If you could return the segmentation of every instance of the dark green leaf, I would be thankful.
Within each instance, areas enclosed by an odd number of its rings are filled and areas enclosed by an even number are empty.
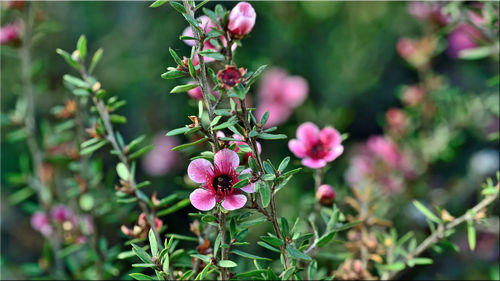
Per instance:
[[[205,137],[203,138],[191,143],[180,145],[171,149],[172,151],[176,151],[184,149],[192,146],[195,145],[202,143],[208,140],[208,139],[209,138]]]
[[[196,84],[186,84],[184,85],[179,85],[174,87],[170,92],[171,93],[183,93],[195,88],[199,86]]]

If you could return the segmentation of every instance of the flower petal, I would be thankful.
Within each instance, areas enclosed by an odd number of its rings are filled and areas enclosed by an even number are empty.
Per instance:
[[[204,159],[196,159],[191,162],[188,167],[188,175],[190,179],[197,183],[204,183],[206,179],[207,174],[213,167],[211,163],[208,160]]]
[[[217,152],[214,156],[214,164],[218,167],[220,168],[224,167],[231,166],[235,169],[239,166],[239,158],[236,152],[233,151],[229,149],[224,149]]]
[[[192,205],[197,209],[202,211],[206,211],[210,210],[214,207],[216,203],[216,199],[214,194],[211,192],[207,190],[202,188],[199,188],[195,190],[190,194],[190,200]]]
[[[230,211],[242,208],[245,204],[247,200],[246,196],[241,194],[233,194],[228,196],[227,196],[223,202],[221,204],[225,209]]]
[[[335,129],[331,127],[326,127],[320,131],[320,133],[319,137],[322,144],[328,147],[332,147],[340,144],[341,142],[341,136],[339,132]]]
[[[328,154],[324,157],[322,158],[326,161],[329,162],[334,160],[343,153],[344,149],[345,148],[341,145],[337,145],[339,146],[335,146],[332,150],[328,152]]]
[[[255,183],[250,183],[250,184],[244,187],[240,188],[242,190],[248,193],[254,193],[255,191]],[[249,174],[253,171],[249,168],[248,168],[244,170],[239,174]]]
[[[299,141],[295,139],[291,139],[288,144],[290,151],[292,151],[295,155],[297,157],[302,158],[307,156],[307,152],[303,144]]]
[[[321,168],[325,166],[327,162],[325,160],[321,159],[318,159],[306,158],[302,160],[302,164],[305,166],[312,168]]]
[[[304,123],[298,127],[297,132],[297,139],[305,145],[306,147],[311,146],[317,143],[319,139],[319,132],[320,132],[317,126],[311,122],[306,122]]]

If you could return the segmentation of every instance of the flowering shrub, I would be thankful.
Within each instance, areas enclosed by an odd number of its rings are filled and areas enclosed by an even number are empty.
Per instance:
[[[302,77],[275,66],[240,63],[239,55],[258,30],[262,12],[255,3],[240,2],[231,7],[188,1],[167,1],[187,27],[176,31],[189,50],[168,48],[169,61],[155,60],[158,67],[167,62],[166,72],[157,75],[173,85],[167,98],[167,108],[182,116],[183,125],[177,128],[157,122],[164,132],[152,136],[152,144],[148,144],[148,133],[134,138],[126,128],[138,120],[134,104],[126,106],[125,98],[106,89],[107,75],[99,75],[98,69],[106,67],[103,49],[94,50],[91,41],[81,34],[73,51],[55,50],[72,72],[62,76],[66,97],[51,108],[49,116],[42,116],[37,105],[45,84],[35,73],[40,67],[33,59],[36,44],[50,28],[46,16],[35,16],[36,2],[11,1],[6,7],[9,22],[0,31],[1,44],[20,59],[21,90],[16,104],[3,119],[8,131],[6,138],[10,143],[27,146],[27,153],[18,156],[20,171],[8,175],[8,185],[17,188],[9,195],[8,202],[30,215],[31,228],[40,234],[45,244],[38,263],[27,263],[20,267],[23,276],[34,278],[75,279],[196,280],[272,280],[393,279],[404,276],[413,267],[438,263],[443,256],[431,254],[431,249],[439,254],[462,248],[454,237],[466,237],[468,248],[482,251],[498,240],[498,232],[484,230],[498,218],[499,171],[498,156],[499,117],[498,88],[498,72],[488,80],[491,85],[482,95],[468,95],[436,71],[435,63],[442,52],[452,60],[492,60],[498,67],[498,3],[450,3],[412,2],[407,4],[408,13],[425,27],[421,38],[401,37],[393,47],[416,80],[399,88],[399,103],[388,106],[380,116],[381,130],[354,144],[350,129],[333,113],[321,118],[321,113],[304,115],[302,109],[313,106],[306,99],[320,89]],[[450,165],[460,151],[482,148],[471,160],[469,174],[459,181],[456,174],[449,178],[442,176],[457,168]],[[186,112],[177,109],[174,100],[178,93],[185,94]],[[300,124],[287,127],[286,122],[292,118],[300,118]],[[151,3],[150,8],[165,7],[166,0]],[[168,180],[159,185],[158,179],[166,175]],[[125,117],[127,107],[135,110]],[[286,133],[295,133],[296,139],[290,138]],[[490,150],[480,147],[485,142]]]

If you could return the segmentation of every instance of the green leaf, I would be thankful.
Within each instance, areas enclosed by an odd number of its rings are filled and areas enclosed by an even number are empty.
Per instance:
[[[258,137],[262,139],[269,140],[287,139],[288,137],[286,135],[282,134],[274,134],[264,133],[260,133]]]
[[[111,122],[115,123],[122,124],[126,123],[127,121],[126,117],[121,115],[115,114],[111,114],[110,117]]]
[[[183,13],[184,18],[186,19],[191,26],[195,28],[198,32],[203,33],[203,32],[200,27],[198,22],[191,16],[186,13]]]
[[[143,249],[137,245],[133,243],[130,245],[132,245],[134,253],[144,262],[147,263],[152,263],[151,256]]]
[[[190,57],[188,60],[188,66],[189,72],[191,77],[196,79],[196,70],[192,62],[192,60]]]
[[[170,1],[170,5],[181,14],[186,13],[185,7],[180,3],[174,1]]]
[[[279,253],[280,253],[282,252],[278,249],[277,249],[266,243],[261,241],[258,241],[257,244],[269,250]]]
[[[248,253],[235,249],[234,249],[230,251],[232,252],[230,253],[235,254],[249,259],[260,260],[266,260],[271,261],[271,259],[263,257],[258,256]]]
[[[190,202],[189,197],[178,202],[172,206],[168,208],[157,213],[157,215],[158,217],[170,214],[179,210],[185,207],[190,204]]]
[[[105,140],[101,140],[101,141],[94,145],[92,145],[83,149],[80,151],[80,155],[87,155],[92,153],[100,148],[106,144],[107,144],[107,141]]]
[[[280,164],[278,168],[278,170],[280,174],[285,170],[288,165],[290,161],[290,157],[288,156],[284,158]]]
[[[197,10],[203,6],[207,3],[209,2],[209,0],[205,0],[200,3],[196,5],[194,10],[196,11]]]
[[[270,114],[269,110],[268,112],[267,110],[263,115],[260,121],[259,120],[260,126],[264,126],[267,122],[269,118]]]
[[[199,54],[204,56],[207,57],[212,58],[216,60],[223,61],[225,58],[225,56],[218,52],[215,52],[211,50],[202,50],[204,51],[200,51]]]
[[[336,231],[332,231],[324,235],[318,240],[317,245],[319,247],[323,247],[330,243],[333,239],[335,237]]]
[[[141,273],[130,273],[129,276],[136,280],[156,280],[155,278]]]
[[[402,262],[394,262],[396,263],[383,265],[378,266],[381,270],[388,271],[400,271],[404,269],[405,268],[405,264]]]
[[[63,57],[68,64],[69,65],[74,68],[78,70],[80,69],[80,65],[74,60],[73,59],[71,55],[65,51],[61,49],[56,49],[56,53],[57,53]]]
[[[230,260],[222,260],[218,262],[218,266],[225,268],[229,268],[236,267],[237,265],[236,263]]]
[[[217,124],[220,120],[222,117],[223,116],[216,116],[212,121],[209,126],[209,127],[213,127],[213,126],[217,125]]]
[[[130,153],[129,159],[131,159],[132,160],[141,156],[152,149],[153,149],[154,145],[153,144],[149,144],[151,145],[146,146],[131,154]]]
[[[98,63],[101,59],[102,58],[103,50],[102,48],[99,48],[94,54],[92,58],[91,63],[89,69],[89,73],[92,73],[94,69]]]
[[[204,215],[201,219],[202,221],[207,223],[217,221],[217,218],[215,216],[208,214],[206,215]]]
[[[174,79],[184,77],[186,77],[186,73],[183,71],[175,69],[172,69],[162,74],[161,77],[164,79]]]
[[[151,249],[152,256],[157,256],[158,254],[158,246],[157,241],[155,237],[154,233],[152,229],[150,229],[148,237],[149,237],[149,241]]]
[[[473,221],[468,219],[467,224],[468,241],[470,249],[473,251],[475,250],[476,242],[476,232]]]
[[[413,264],[418,265],[426,265],[433,264],[433,260],[429,258],[420,258],[416,257],[418,258],[414,258],[411,260]]]
[[[262,207],[266,209],[270,202],[270,188],[266,186],[266,187],[261,186],[259,189],[259,193],[261,197]]]
[[[78,40],[77,43],[77,49],[79,53],[80,59],[81,57],[82,61],[84,60],[87,53],[87,41],[85,35],[81,35]]]
[[[262,274],[267,272],[267,270],[263,269],[255,269],[257,270],[253,270],[245,272],[238,274],[235,275],[235,278],[243,278],[243,279],[251,277],[258,277],[262,278],[261,275]]]
[[[156,0],[156,1],[152,3],[149,7],[152,8],[156,8],[161,6],[167,2],[169,1],[167,0]],[[171,0],[170,4],[172,5],[173,0],[172,2]]]
[[[249,183],[249,179],[243,179],[245,180],[241,180],[237,182],[237,183],[233,185],[233,188],[237,189],[247,186]]]
[[[183,65],[182,61],[175,51],[171,48],[169,48],[169,51],[171,55],[175,62],[179,65]]]
[[[201,260],[206,263],[210,263],[210,258],[211,260],[210,256],[206,255],[198,254],[192,254],[191,256]]]
[[[199,86],[196,84],[186,84],[184,85],[179,85],[174,87],[170,92],[171,93],[183,93],[195,88]]]
[[[421,203],[415,200],[414,199],[413,203],[421,213],[425,215],[427,218],[436,223],[439,224],[441,223],[441,220],[435,215],[427,208]]]
[[[8,199],[10,204],[13,205],[15,205],[25,200],[35,193],[35,191],[30,187],[26,187],[17,191],[11,195],[10,195]]]
[[[191,128],[187,127],[180,127],[182,128],[177,128],[172,130],[168,132],[167,132],[166,136],[172,136],[182,134],[189,130]]]
[[[301,259],[309,261],[312,261],[311,257],[294,248],[289,245],[286,246],[287,250],[291,257],[292,257],[295,259]]]
[[[63,80],[69,83],[74,86],[81,88],[88,88],[88,84],[84,81],[78,78],[68,74],[66,74],[63,76]]]
[[[459,56],[461,59],[470,60],[475,60],[484,58],[490,55],[492,50],[490,46],[481,46],[483,47],[479,47],[470,49],[465,49],[459,52]]]
[[[185,144],[180,145],[171,149],[172,151],[176,151],[180,150],[185,149],[194,145],[196,145],[204,142],[208,140],[208,139],[209,138],[205,137],[203,138],[191,143]]]
[[[279,238],[275,237],[265,236],[261,236],[261,239],[265,242],[271,245],[277,247],[279,247],[284,244],[283,243]]]
[[[219,233],[216,238],[214,242],[213,251],[213,255],[216,256],[217,256],[218,251],[221,244],[221,237],[220,233]]]
[[[353,222],[345,224],[344,224],[341,226],[337,228],[336,227],[334,231],[338,232],[341,231],[352,228],[354,226],[360,223],[361,222],[363,221],[360,220],[358,220]]]
[[[258,80],[256,79],[260,76],[267,66],[268,65],[262,65],[252,74],[251,78],[247,81],[246,86],[247,91],[254,82]]]

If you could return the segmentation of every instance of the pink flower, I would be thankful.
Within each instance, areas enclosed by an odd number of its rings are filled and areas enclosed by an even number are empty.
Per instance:
[[[54,206],[51,211],[51,216],[52,220],[60,222],[64,222],[69,221],[75,222],[76,219],[71,209],[67,206],[60,204],[55,206]]]
[[[164,133],[160,133],[155,136],[154,141],[154,148],[149,152],[146,155],[143,162],[143,167],[145,171],[151,175],[155,176],[159,176],[168,173],[176,167],[177,161],[179,158],[179,154],[175,151],[170,150],[179,144],[178,140],[172,136],[167,136],[166,137]]]
[[[311,168],[322,168],[329,162],[334,160],[343,153],[344,148],[341,144],[341,135],[335,128],[327,127],[320,131],[316,125],[310,122],[306,122],[299,126],[297,130],[297,139],[292,139],[289,143],[289,148],[298,158],[303,158],[302,163],[304,165]]]
[[[407,119],[406,115],[403,110],[402,110],[398,108],[390,108],[386,113],[386,117],[389,127],[393,130],[400,133],[404,131],[406,127],[407,123]]]
[[[53,232],[53,229],[48,216],[45,212],[40,211],[35,213],[34,213],[31,218],[31,226],[36,230],[46,237],[50,236]]]
[[[330,205],[333,201],[335,197],[335,192],[332,186],[327,184],[320,185],[316,193],[316,198],[320,204],[325,205]]]
[[[5,45],[11,43],[15,44],[20,42],[20,29],[21,27],[19,23],[11,23],[0,28],[0,45]]]
[[[425,95],[425,93],[423,89],[418,85],[412,85],[414,86],[409,86],[404,89],[402,96],[402,100],[405,105],[410,106],[415,106],[419,104]]]
[[[198,100],[203,100],[203,94],[200,86],[197,87],[188,91],[188,95],[193,99]],[[216,97],[219,97],[219,92],[217,91],[211,93]],[[194,83],[193,81],[192,83]]]
[[[478,47],[478,43],[477,42],[483,38],[483,36],[480,31],[471,25],[466,23],[462,23],[457,25],[453,31],[449,34],[447,38],[448,42],[448,46],[447,53],[450,57],[454,58],[458,58],[461,52],[465,50],[472,49]]]
[[[218,202],[227,210],[235,210],[243,207],[247,200],[246,196],[242,194],[240,190],[232,187],[239,181],[238,176],[241,174],[247,174],[251,173],[251,169],[246,169],[237,174],[236,169],[239,165],[239,158],[236,152],[228,149],[222,149],[214,155],[214,165],[205,159],[197,159],[192,161],[188,167],[188,175],[190,179],[197,183],[202,184],[201,188],[194,190],[190,196],[190,200],[193,206],[198,209],[204,211],[211,210]],[[240,189],[246,192],[250,193],[254,192],[254,182]]]
[[[270,111],[270,116],[266,125],[267,128],[284,122],[289,118],[294,109],[303,103],[307,96],[309,88],[307,81],[303,78],[299,76],[289,76],[283,69],[277,68],[266,71],[259,88],[258,95],[260,102],[256,113],[259,118],[267,111]]]
[[[241,38],[248,34],[253,28],[255,24],[256,18],[256,13],[251,4],[244,2],[239,2],[231,11],[229,16],[228,23],[228,28],[231,33],[237,38]]]
[[[409,14],[416,18],[420,20],[425,20],[430,21],[440,26],[444,26],[450,22],[450,17],[444,14],[442,10],[442,4],[434,2],[427,1],[429,2],[411,1],[413,2],[408,3],[407,9]]]
[[[387,138],[380,136],[371,136],[367,142],[367,146],[368,150],[376,156],[384,160],[389,166],[394,167],[398,165],[401,158],[397,148],[394,143]]]
[[[402,38],[398,40],[396,48],[401,57],[407,59],[417,51],[416,44],[412,39],[406,38]]]

